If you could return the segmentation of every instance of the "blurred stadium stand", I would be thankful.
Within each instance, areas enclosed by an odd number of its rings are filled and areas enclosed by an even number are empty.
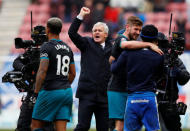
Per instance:
[[[1,48],[0,55],[1,57],[4,56],[8,55],[10,52],[10,47],[14,44],[13,42],[15,37],[17,36],[18,32],[17,32],[20,26],[21,26],[21,22],[26,11],[26,7],[29,5],[29,1],[25,0],[0,0],[1,7],[0,14],[0,50]],[[1,58],[0,61],[0,69],[1,67],[3,62]]]
[[[45,26],[47,19],[51,17],[51,0],[35,0],[38,2],[31,3],[27,8],[27,10],[24,17],[23,16],[22,24],[19,30],[18,37],[22,37],[24,39],[32,39],[30,38],[31,30],[31,25],[30,27],[31,20],[30,13],[32,10],[33,14],[33,27],[40,24]],[[183,2],[179,3],[170,2],[166,5],[165,10],[165,12],[149,12],[144,14],[145,18],[146,19],[145,24],[153,24],[157,26],[159,30],[167,35],[168,35],[169,26],[170,14],[172,11],[173,15],[172,30],[177,29],[175,22],[177,18],[176,14],[179,13],[185,17],[186,19],[187,17],[187,7],[188,9],[187,3]],[[78,52],[79,51],[71,41],[68,36],[67,33],[69,27],[71,23],[69,22],[63,24],[63,32],[61,35],[61,39],[70,45],[74,52]],[[190,49],[190,22],[188,21],[185,27],[186,31],[186,49]],[[136,15],[136,13],[132,12],[125,12],[124,17],[125,20],[127,20],[128,16],[132,15]],[[12,54],[13,53],[17,53],[21,51],[22,50],[15,50],[14,45],[13,45],[11,49]],[[80,32],[82,32],[84,27],[80,27]],[[65,14],[61,12],[60,11],[58,16]],[[63,9],[64,12],[64,5],[60,5]],[[64,18],[64,16],[61,17]],[[89,32],[88,35],[90,35]]]

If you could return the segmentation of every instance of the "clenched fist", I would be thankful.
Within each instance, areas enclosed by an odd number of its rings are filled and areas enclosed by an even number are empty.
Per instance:
[[[79,16],[83,17],[88,14],[90,14],[90,9],[86,7],[82,7],[80,11]]]

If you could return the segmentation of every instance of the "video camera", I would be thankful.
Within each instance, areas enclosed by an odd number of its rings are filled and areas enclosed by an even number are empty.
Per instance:
[[[22,38],[15,38],[15,48],[19,49],[20,48],[27,48],[33,46],[39,46],[43,44],[43,43],[47,41],[47,36],[45,31],[45,27],[40,25],[39,25],[35,27],[34,28],[34,29],[31,34],[31,38],[34,40],[22,40]]]
[[[185,48],[185,39],[183,33],[179,32],[172,32],[172,38],[170,43],[169,44],[169,51],[167,55],[168,55],[168,66],[171,67],[173,67],[176,63],[177,65],[176,60],[178,57],[178,56],[182,54]]]
[[[166,56],[167,61],[167,65],[168,67],[172,67],[176,64],[176,60],[178,57],[178,56],[182,54],[185,48],[185,39],[183,33],[179,32],[172,32],[172,37],[170,42],[168,39],[163,33],[159,32],[158,37],[158,43],[159,47],[163,49]]]
[[[34,90],[32,88],[32,87],[35,81],[35,77],[39,66],[40,58],[40,49],[38,46],[42,45],[43,43],[47,41],[47,37],[45,33],[45,27],[41,25],[37,25],[39,26],[34,27],[33,32],[32,30],[31,36],[33,40],[22,40],[22,38],[15,38],[15,46],[17,49],[22,48],[27,49],[20,57],[19,55],[19,60],[20,58],[22,62],[23,60],[24,68],[26,70],[15,71],[11,71],[6,73],[2,78],[2,82],[7,82],[14,83],[17,89],[21,92],[26,92]]]
[[[22,72],[18,71],[9,71],[11,72],[7,72],[2,78],[2,82],[7,82],[14,83],[14,84],[16,87],[20,92],[25,92],[29,90],[30,89],[30,85],[29,84],[24,78],[24,76]]]
[[[183,52],[185,48],[185,41],[184,34],[180,32],[172,32],[171,47],[170,45],[171,49],[172,49],[179,55],[181,55]]]

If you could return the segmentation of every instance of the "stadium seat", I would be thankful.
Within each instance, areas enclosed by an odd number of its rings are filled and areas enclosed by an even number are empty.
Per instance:
[[[13,45],[10,50],[11,54],[19,54],[24,53],[24,49],[17,49],[16,50],[15,45]]]
[[[152,24],[156,21],[158,21],[158,18],[154,16],[156,16],[156,14],[151,12],[152,13],[147,13],[146,16],[146,22],[151,23],[149,21],[153,22],[152,23]]]
[[[25,23],[27,24],[23,24],[20,28],[19,33],[22,33],[20,34],[25,33],[26,33],[30,34],[31,32],[31,24],[29,23]]]
[[[17,36],[23,39],[24,40],[31,40],[31,33],[21,33]]]
[[[37,14],[41,12],[40,11],[39,5],[35,4],[33,4],[29,5],[29,7],[27,9],[27,14],[31,12],[31,10],[33,14]]]
[[[63,23],[62,30],[62,32],[66,32],[67,33],[71,24],[72,23]]]
[[[39,14],[33,17],[33,27],[37,25],[44,25],[45,26],[48,19],[50,18],[49,14]]]
[[[190,23],[189,21],[186,25],[186,27],[185,27],[188,32],[190,32]]]
[[[159,21],[153,24],[158,28],[158,31],[163,32],[167,32],[169,29],[169,22]]]
[[[185,36],[186,40],[186,46],[187,44],[190,45],[190,33],[188,31]]]
[[[74,44],[70,44],[69,46],[72,50],[74,52],[80,52],[80,51]]]
[[[128,17],[134,15],[134,13],[132,12],[127,12],[124,14],[124,18],[126,21]]]
[[[146,23],[149,23],[154,24],[156,22],[160,21],[164,22],[168,22],[170,18],[170,14],[165,12],[161,12],[157,13],[147,13],[146,16],[147,20]]]
[[[159,21],[168,22],[169,22],[170,18],[170,13],[162,12],[158,12],[160,13],[156,13],[155,15],[158,19]]]
[[[31,15],[28,13],[27,13],[24,18],[24,24],[27,23],[31,23]],[[32,16],[32,21],[33,23],[37,22],[38,18],[36,16],[38,15],[34,14]]]
[[[41,4],[51,4],[49,3],[53,0],[39,0],[37,1]]]
[[[187,5],[185,1],[184,3],[180,3],[178,6],[178,10],[181,12],[186,12],[187,10]]]
[[[45,13],[49,14],[50,12],[50,8],[49,4],[41,4],[40,6],[39,4],[39,9],[40,13]]]
[[[166,10],[169,12],[173,12],[178,11],[183,12],[187,10],[187,6],[186,2],[182,3],[176,3],[172,2],[174,3],[170,3],[166,6]]]

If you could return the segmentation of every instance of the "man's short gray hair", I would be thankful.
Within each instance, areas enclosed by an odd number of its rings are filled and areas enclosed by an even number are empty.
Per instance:
[[[109,31],[109,29],[106,23],[102,22],[98,22],[95,24],[94,25],[92,29],[93,32],[94,27],[97,26],[103,26],[104,30],[104,32],[108,33]]]
[[[56,17],[51,17],[53,18],[48,19],[47,23],[47,27],[49,28],[51,33],[55,34],[59,34],[61,32],[62,26],[62,20],[61,19]]]

